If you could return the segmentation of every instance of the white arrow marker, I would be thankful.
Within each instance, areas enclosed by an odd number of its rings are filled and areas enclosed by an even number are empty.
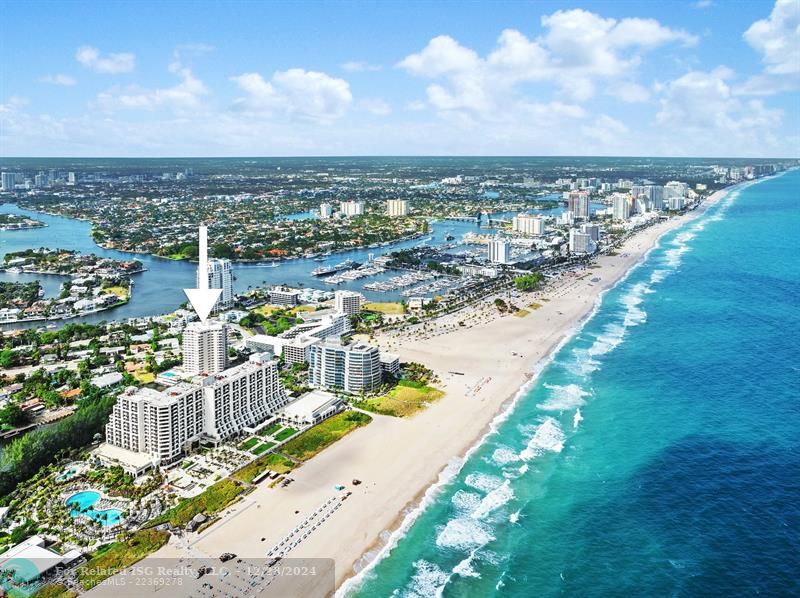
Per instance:
[[[184,289],[184,291],[201,321],[205,322],[218,299],[223,289],[209,289],[208,274],[208,268],[207,227],[202,224],[199,228],[199,253],[198,276],[198,288],[192,289]]]

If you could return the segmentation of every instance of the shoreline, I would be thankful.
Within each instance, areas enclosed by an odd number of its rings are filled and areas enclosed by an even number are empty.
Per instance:
[[[566,329],[561,339],[550,347],[546,354],[535,362],[531,372],[516,392],[506,398],[494,416],[486,425],[482,434],[474,438],[464,451],[453,457],[439,473],[438,478],[430,480],[421,488],[412,501],[394,518],[387,538],[376,537],[375,541],[367,547],[360,558],[353,563],[353,573],[340,582],[337,577],[335,596],[343,598],[359,587],[364,577],[385,558],[435,499],[441,489],[459,473],[463,466],[472,456],[512,413],[517,405],[562,348],[592,319],[599,309],[606,294],[624,282],[636,270],[646,262],[650,254],[659,247],[662,239],[665,235],[681,228],[703,215],[707,210],[721,201],[729,194],[780,174],[774,175],[732,185],[714,192],[693,210],[680,216],[647,228],[626,241],[626,245],[660,224],[667,224],[652,241],[649,248],[644,251],[637,260],[622,272],[611,284],[605,285],[595,298],[594,305],[571,326]],[[450,468],[457,462],[457,467]]]
[[[499,316],[491,295],[479,304],[398,333],[389,332],[375,336],[382,349],[400,354],[402,360],[422,362],[437,373],[444,396],[411,418],[397,418],[372,414],[373,422],[347,436],[292,472],[293,483],[285,488],[258,484],[249,494],[220,513],[220,520],[199,534],[190,533],[184,540],[174,538],[149,558],[215,557],[224,550],[248,559],[263,559],[266,551],[330,497],[338,494],[334,488],[341,484],[352,493],[337,513],[290,551],[290,558],[333,558],[335,563],[335,587],[324,587],[319,580],[300,580],[299,595],[347,595],[386,556],[440,491],[458,473],[469,458],[504,421],[562,347],[589,321],[599,308],[606,292],[621,282],[642,263],[664,235],[694,220],[737,187],[730,187],[713,194],[695,210],[684,215],[656,223],[632,236],[615,255],[600,255],[594,267],[553,279],[544,290],[522,294],[518,304],[539,303],[526,317]],[[357,477],[362,483],[354,487],[350,482]]]

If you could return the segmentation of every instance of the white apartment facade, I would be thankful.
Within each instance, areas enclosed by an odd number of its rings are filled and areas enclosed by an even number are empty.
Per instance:
[[[351,393],[367,392],[377,389],[382,381],[382,370],[379,350],[375,347],[360,343],[344,346],[337,343],[326,342],[311,347],[309,362],[309,384],[319,388],[338,388]]]
[[[508,240],[501,238],[495,238],[489,240],[487,248],[487,258],[489,262],[497,264],[509,264],[511,261],[511,244]]]
[[[233,306],[233,281],[232,268],[230,260],[224,259],[209,259],[207,269],[208,289],[221,289],[222,291],[212,310],[213,314],[223,310]],[[198,288],[200,288],[200,278],[201,274],[198,267],[196,280]]]
[[[365,201],[358,201],[352,200],[350,201],[344,201],[340,202],[340,212],[345,216],[350,217],[363,215],[365,210]]]
[[[227,366],[228,340],[228,328],[224,323],[208,321],[208,322],[194,322],[186,326],[183,335],[183,361],[184,371],[189,375],[214,374],[223,371]]]
[[[216,440],[225,440],[239,434],[245,427],[252,427],[264,421],[288,402],[287,396],[278,376],[277,365],[265,355],[255,354],[245,363],[204,379],[202,385],[204,415],[204,434]]]
[[[335,310],[340,313],[351,315],[357,314],[361,312],[361,308],[363,297],[360,293],[343,290],[335,291],[334,300]]]
[[[528,214],[520,214],[512,218],[512,230],[526,235],[539,236],[544,234],[544,219],[539,216],[535,216]]]
[[[403,199],[391,199],[386,201],[386,208],[387,216],[394,217],[400,217],[408,215],[408,201]]]

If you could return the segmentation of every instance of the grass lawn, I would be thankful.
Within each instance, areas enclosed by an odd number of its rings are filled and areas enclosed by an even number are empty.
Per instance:
[[[252,310],[251,311],[259,314],[265,317],[268,317],[279,308],[267,305],[263,305]]]
[[[299,305],[289,310],[290,315],[296,315],[301,312],[312,312],[317,311],[315,307],[307,305]]]
[[[282,428],[282,424],[278,423],[275,423],[259,432],[259,435],[264,436],[273,436],[276,432]]]
[[[213,514],[222,510],[227,506],[240,494],[244,491],[244,487],[239,484],[234,480],[226,478],[214,484],[195,497],[181,500],[178,504],[156,518],[147,523],[147,527],[153,527],[160,524],[168,522],[176,527],[183,527],[196,515],[200,513],[207,514]]]
[[[253,479],[263,472],[269,470],[281,473],[286,473],[292,470],[295,466],[293,462],[278,454],[272,453],[258,458],[243,468],[232,474],[234,478],[247,483],[251,483]]]
[[[401,417],[411,416],[423,409],[430,403],[442,397],[445,392],[423,384],[405,380],[401,380],[396,387],[383,396],[355,403],[357,407],[380,414]]]
[[[286,455],[301,460],[307,460],[314,456],[333,443],[357,428],[364,426],[373,421],[370,416],[360,412],[352,411],[347,411],[338,414],[307,430],[281,447],[280,451]]]
[[[521,318],[526,316],[530,314],[529,310],[524,309],[520,309],[516,311],[515,311],[513,315]]]
[[[286,427],[281,431],[273,436],[278,442],[282,442],[297,433],[296,429],[290,427]]]
[[[139,370],[133,373],[133,377],[138,381],[143,384],[149,384],[155,381],[155,375],[151,372],[146,372],[142,370]]]
[[[78,596],[77,593],[69,589],[64,584],[47,584],[38,590],[33,596],[35,598],[74,598]]]
[[[158,549],[166,543],[169,537],[169,532],[150,529],[144,529],[136,532],[127,540],[123,542],[116,542],[99,548],[86,563],[77,568],[77,577],[83,588],[87,590],[95,586],[108,577],[110,572],[125,569]]]
[[[128,289],[124,287],[120,286],[116,286],[112,287],[109,287],[104,290],[115,295],[119,298],[123,300],[128,299]]]
[[[239,445],[238,446],[239,450],[246,451],[252,448],[261,441],[257,438],[251,438]]]
[[[272,442],[265,442],[252,449],[251,452],[256,455],[260,455],[275,446],[276,443]]]
[[[400,302],[368,302],[363,304],[363,310],[372,311],[390,315],[401,315],[405,313],[403,306]]]

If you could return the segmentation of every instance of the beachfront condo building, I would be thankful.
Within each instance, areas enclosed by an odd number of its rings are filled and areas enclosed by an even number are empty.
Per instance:
[[[230,308],[233,303],[233,282],[232,268],[230,260],[224,259],[209,259],[207,269],[208,289],[221,289],[222,291],[212,310],[212,313],[217,313],[222,310]],[[200,288],[200,278],[201,274],[198,267],[197,276],[197,287]]]
[[[539,236],[544,234],[544,219],[539,216],[535,216],[528,214],[520,214],[512,218],[512,230],[526,235]]]
[[[185,372],[190,375],[206,375],[213,374],[223,371],[227,366],[228,340],[228,327],[221,322],[209,321],[207,322],[194,322],[187,325],[183,333],[183,367]]]
[[[258,353],[251,356],[248,362],[207,377],[202,382],[202,389],[204,405],[204,434],[216,440],[225,440],[237,435],[246,428],[251,428],[264,421],[288,402],[286,393],[278,377],[277,364],[267,355]]]
[[[106,427],[106,442],[110,445],[132,453],[148,455],[153,464],[166,465],[173,463],[181,457],[188,446],[199,439],[203,431],[203,392],[200,386],[181,382],[161,392],[148,388],[128,387],[117,399]],[[135,457],[129,461],[135,462]]]
[[[569,193],[567,199],[567,210],[573,212],[575,219],[589,219],[590,215],[589,193],[585,191],[575,191]]]
[[[325,389],[339,389],[353,393],[367,392],[377,389],[382,381],[382,369],[379,350],[375,347],[360,343],[356,343],[346,346],[334,341],[328,341],[311,346],[309,361],[309,385]]]
[[[511,261],[511,244],[509,240],[498,237],[489,240],[487,250],[487,258],[489,262],[497,264],[509,264]]]
[[[600,236],[600,229],[599,225],[595,224],[582,224],[580,230],[583,233],[589,235],[591,240],[598,243]]]
[[[139,473],[154,466],[163,466],[175,463],[193,446],[201,440],[217,442],[234,437],[268,419],[289,402],[278,376],[277,365],[268,355],[255,354],[246,363],[204,378],[198,383],[181,382],[162,391],[146,388],[129,387],[118,397],[106,428],[106,443],[97,450],[97,456],[106,463],[120,464],[130,473]]]
[[[594,252],[595,248],[595,244],[592,240],[591,235],[580,231],[577,229],[571,229],[569,236],[569,249],[570,253],[579,254],[590,254]]]
[[[613,220],[629,220],[631,213],[630,199],[628,195],[624,194],[615,194],[613,197],[612,204]]]
[[[394,217],[408,216],[408,201],[403,199],[391,199],[386,201],[386,206],[387,216]]]
[[[340,202],[340,211],[342,215],[349,217],[359,216],[364,214],[365,206],[365,201],[353,201],[344,201]]]
[[[319,211],[319,215],[321,219],[325,220],[331,218],[333,211],[333,206],[329,203],[324,202],[320,204]]]
[[[342,313],[348,315],[360,314],[363,297],[360,293],[345,290],[335,291],[334,302],[336,312]]]

